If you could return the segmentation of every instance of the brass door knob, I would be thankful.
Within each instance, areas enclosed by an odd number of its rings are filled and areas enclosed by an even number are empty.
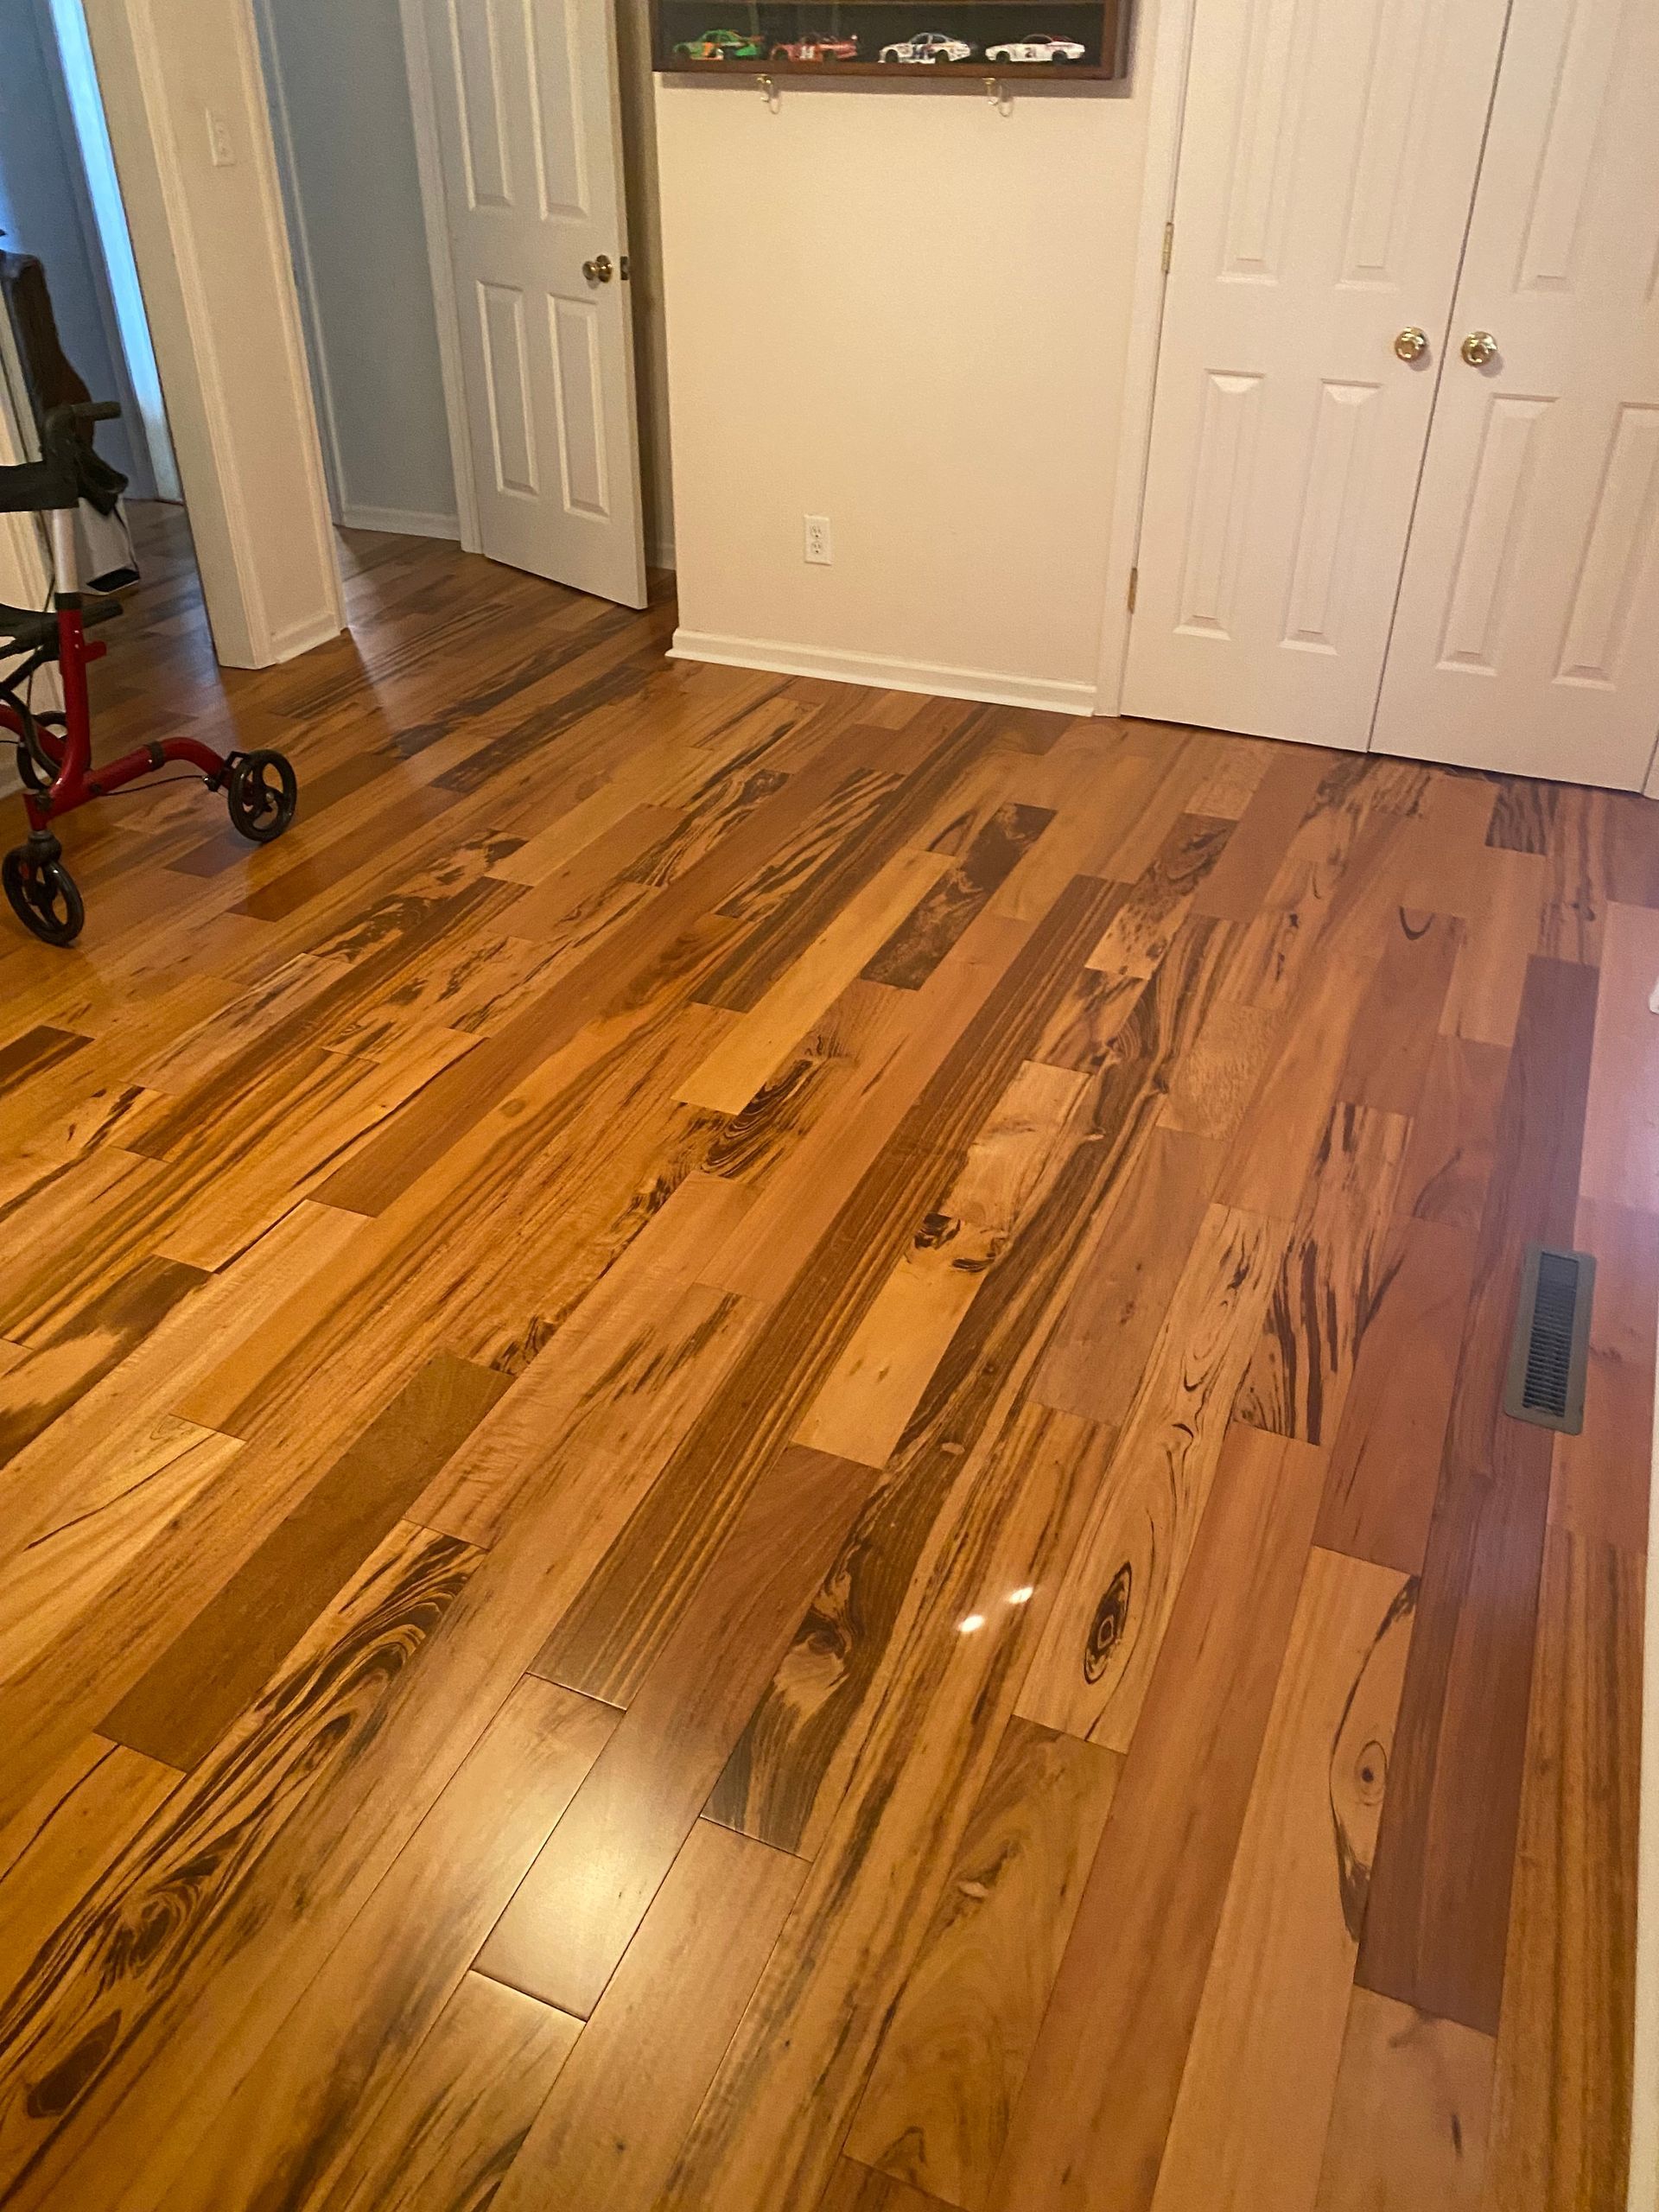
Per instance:
[[[610,282],[613,273],[613,266],[609,257],[603,252],[582,263],[582,273],[590,283],[604,283]]]
[[[1478,330],[1468,334],[1462,342],[1459,349],[1462,359],[1471,366],[1480,367],[1488,364],[1497,356],[1498,347],[1495,336],[1490,332]]]
[[[1421,327],[1410,327],[1399,331],[1393,342],[1393,350],[1399,359],[1406,362],[1414,362],[1422,358],[1428,351],[1429,341],[1427,334]]]

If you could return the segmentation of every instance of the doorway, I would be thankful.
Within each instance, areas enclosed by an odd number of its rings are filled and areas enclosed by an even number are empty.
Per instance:
[[[598,595],[642,604],[645,563],[672,563],[656,238],[651,81],[643,8],[504,6],[497,0],[372,0],[346,12],[315,0],[255,0],[255,11],[334,513],[341,524],[455,537],[466,548]]]
[[[118,402],[120,419],[98,427],[95,449],[124,480],[129,501],[180,503],[181,493],[157,368],[79,0],[16,0],[0,17],[0,343],[10,435],[21,452],[35,450],[40,416],[50,405],[83,397]]]
[[[1544,0],[1511,11],[1499,0],[1383,0],[1364,68],[1331,12],[1299,0],[1276,6],[1197,0],[1122,703],[1134,715],[1626,788],[1644,785],[1659,732],[1659,168],[1643,91],[1659,71],[1659,24],[1638,0]]]

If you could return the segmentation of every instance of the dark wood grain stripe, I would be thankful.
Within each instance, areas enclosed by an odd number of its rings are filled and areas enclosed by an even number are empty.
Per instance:
[[[1558,795],[1554,785],[1535,780],[1505,778],[1500,781],[1486,840],[1489,848],[1545,855],[1551,851],[1557,823]]]
[[[46,1429],[57,1416],[117,1367],[189,1293],[208,1280],[203,1270],[175,1261],[152,1258],[142,1261],[29,1351],[30,1356],[0,1379],[0,1465],[3,1465]]]
[[[865,979],[908,990],[918,988],[1053,819],[1053,810],[1011,802],[997,809],[947,874],[938,880],[861,970]],[[943,839],[934,841],[933,849],[942,849]]]
[[[0,1047],[0,1097],[47,1068],[60,1065],[92,1043],[90,1037],[43,1025],[23,1033]]]
[[[510,1385],[510,1376],[442,1353],[423,1367],[110,1712],[100,1732],[174,1767],[194,1769],[335,1593],[343,1587]]]
[[[50,2156],[53,2141],[141,2040],[166,2036],[169,2005],[190,2002],[191,1978],[211,1971],[216,1945],[232,1936],[243,1889],[280,1839],[381,1725],[388,1703],[486,1555],[450,1539],[406,1527],[385,1545],[346,1596],[191,1783],[176,1791],[50,1937],[0,2009],[0,2198]]]

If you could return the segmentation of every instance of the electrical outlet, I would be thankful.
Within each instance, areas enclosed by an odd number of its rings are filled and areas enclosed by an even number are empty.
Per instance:
[[[826,516],[807,514],[804,517],[804,560],[810,563],[830,565],[832,562],[830,524]]]
[[[212,109],[207,109],[206,117],[212,162],[215,167],[228,167],[235,164],[236,156],[228,123],[223,115]]]

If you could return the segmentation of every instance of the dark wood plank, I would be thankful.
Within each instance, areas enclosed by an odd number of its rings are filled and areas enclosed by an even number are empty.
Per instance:
[[[1523,1250],[1529,1241],[1571,1244],[1597,988],[1593,969],[1535,957],[1530,963],[1499,1122],[1495,1164],[1480,1230],[1439,1488],[1425,1555],[1422,1590],[1358,1974],[1363,1986],[1490,2034],[1497,2029],[1526,1737],[1528,1699],[1552,1458],[1550,1432],[1507,1418],[1500,1409]]]
[[[351,1579],[507,1388],[510,1377],[442,1353],[424,1367],[337,1461],[106,1717],[101,1732],[176,1768],[194,1768],[334,1595]]]

